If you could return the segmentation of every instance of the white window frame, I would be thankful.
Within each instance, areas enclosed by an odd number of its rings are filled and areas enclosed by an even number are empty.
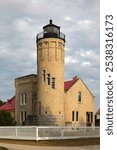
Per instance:
[[[23,104],[26,105],[26,93],[23,93]]]
[[[26,99],[26,93],[22,93],[21,95],[20,93],[20,105],[26,105],[26,101],[27,97]]]
[[[23,94],[20,94],[20,105],[23,105]]]
[[[25,111],[20,111],[20,123],[21,123],[26,120],[27,114],[27,112]]]
[[[23,111],[20,111],[20,123],[24,122],[23,121]]]

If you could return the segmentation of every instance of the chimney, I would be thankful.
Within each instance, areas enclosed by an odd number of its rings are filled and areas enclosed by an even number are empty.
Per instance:
[[[75,77],[74,75],[73,80],[77,80],[78,79],[76,75]]]

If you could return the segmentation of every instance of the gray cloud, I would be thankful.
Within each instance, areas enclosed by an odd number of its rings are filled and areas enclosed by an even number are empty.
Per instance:
[[[99,68],[100,64],[99,55],[99,23],[99,8],[100,8],[98,0],[58,0],[45,0],[41,1],[37,0],[24,0],[20,1],[14,0],[1,0],[0,3],[0,50],[0,80],[1,84],[0,89],[0,99],[8,99],[15,94],[14,81],[15,78],[24,75],[32,73],[36,73],[36,34],[42,31],[42,27],[47,24],[49,19],[53,19],[55,24],[61,26],[61,31],[65,33],[66,37],[65,63],[65,80],[71,79],[73,76],[78,75],[87,85],[92,92],[96,97],[96,104],[99,108]]]

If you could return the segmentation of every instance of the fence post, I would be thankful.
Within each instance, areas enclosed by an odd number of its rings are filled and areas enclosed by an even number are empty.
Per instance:
[[[15,135],[17,138],[17,126],[15,129]]]
[[[64,130],[65,129],[61,128],[61,136],[62,140],[64,136]]]
[[[38,126],[36,126],[36,141],[38,141]]]
[[[86,132],[87,128],[88,127],[84,127],[84,136],[86,136],[87,130]]]

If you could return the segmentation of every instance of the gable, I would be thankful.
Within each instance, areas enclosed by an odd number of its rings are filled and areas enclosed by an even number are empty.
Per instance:
[[[95,97],[92,93],[87,86],[83,81],[83,80],[80,79],[80,80],[83,84],[85,87],[93,97]]]
[[[76,84],[80,84],[77,82],[81,81],[82,83],[92,96],[94,97],[92,93],[87,86],[80,78],[75,77],[71,80],[67,81],[64,82],[64,91],[66,92],[70,90],[68,89],[74,88],[72,87]]]

